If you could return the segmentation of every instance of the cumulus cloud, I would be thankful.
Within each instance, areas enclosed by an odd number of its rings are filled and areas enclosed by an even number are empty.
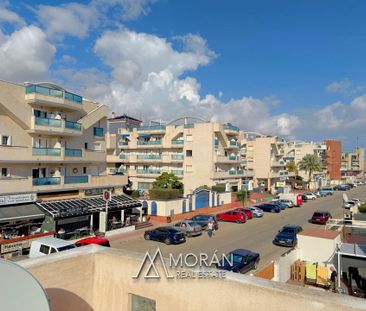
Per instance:
[[[9,9],[9,2],[7,1],[0,1],[0,24],[3,23],[7,23],[16,26],[25,26],[26,23],[25,22],[23,18],[22,18],[17,14]]]
[[[54,46],[47,42],[45,33],[40,28],[33,26],[28,26],[14,32],[9,36],[4,36],[4,40],[0,43],[0,59],[7,60],[0,62],[1,79],[18,82],[23,82],[27,80],[39,80],[47,76],[51,61],[56,50]]]
[[[352,86],[352,82],[347,79],[346,79],[339,81],[335,81],[331,83],[326,87],[326,91],[329,92],[333,93],[346,91],[348,89]]]
[[[261,100],[250,97],[245,97],[224,102],[221,98],[208,93],[203,98],[200,94],[201,86],[195,78],[184,76],[187,72],[196,70],[201,66],[207,65],[215,59],[216,55],[207,45],[206,41],[200,36],[191,34],[173,38],[181,43],[181,49],[175,49],[167,39],[144,33],[139,33],[126,29],[121,29],[117,31],[106,31],[95,43],[94,50],[104,63],[111,68],[111,77],[108,83],[103,83],[103,90],[97,99],[110,105],[112,111],[119,113],[127,112],[147,120],[157,119],[170,120],[183,115],[197,116],[209,120],[223,122],[230,122],[248,130],[257,130],[261,132],[282,135],[289,135],[300,123],[297,117],[286,113],[277,115],[271,115],[271,107],[279,101],[275,98]]]

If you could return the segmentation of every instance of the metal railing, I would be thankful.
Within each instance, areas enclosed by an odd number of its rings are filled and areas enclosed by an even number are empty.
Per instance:
[[[62,123],[60,119],[47,118],[37,117],[35,119],[35,124],[37,125],[53,127],[61,127],[62,125]]]
[[[88,176],[65,176],[64,179],[64,183],[67,184],[75,184],[84,183],[88,183]]]
[[[82,157],[82,149],[65,149],[65,156],[68,157]]]
[[[35,93],[54,97],[63,98],[77,103],[82,104],[82,97],[80,96],[66,91],[53,89],[48,87],[37,85],[28,85],[26,88],[26,94],[28,94]]]
[[[32,155],[37,156],[61,156],[61,148],[41,148],[33,147],[32,151]]]

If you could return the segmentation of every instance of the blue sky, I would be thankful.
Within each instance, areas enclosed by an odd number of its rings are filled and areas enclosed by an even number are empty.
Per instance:
[[[366,38],[365,1],[291,1],[143,0],[33,1],[0,1],[0,58],[0,79],[18,82],[41,80],[52,80],[88,97],[110,105],[116,113],[128,113],[147,120],[154,119],[168,120],[183,114],[194,114],[208,119],[234,123],[244,129],[305,140],[342,139],[345,151],[355,147],[357,135],[361,146],[366,146],[366,139],[363,133],[366,123],[366,85],[365,72]]]

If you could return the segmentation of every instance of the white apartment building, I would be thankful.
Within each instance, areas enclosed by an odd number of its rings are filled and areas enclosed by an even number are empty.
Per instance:
[[[39,198],[54,195],[72,195],[79,196],[100,194],[103,188],[121,188],[128,178],[124,176],[107,176],[106,171],[106,149],[105,136],[108,110],[107,106],[93,102],[70,92],[59,86],[52,83],[16,84],[0,81],[0,200],[6,201],[6,196],[16,195],[21,202],[20,193],[25,197],[29,194],[36,194]]]
[[[364,176],[365,166],[364,161],[365,163],[365,157],[364,148],[358,147],[353,151],[351,152],[342,153],[342,167],[341,165],[342,178],[346,179],[350,179],[357,177],[363,178]]]
[[[225,185],[227,191],[241,189],[242,185],[252,178],[254,174],[254,170],[243,170],[239,151],[240,151],[241,134],[238,128],[228,124],[225,125],[213,122],[206,122],[196,118],[184,117],[165,124],[154,124],[146,126],[142,126],[129,130],[122,127],[117,134],[107,133],[107,161],[108,169],[111,173],[124,172],[130,177],[135,189],[150,189],[154,180],[165,171],[173,173],[184,182],[184,190],[185,194],[191,193],[197,188],[201,186]]]

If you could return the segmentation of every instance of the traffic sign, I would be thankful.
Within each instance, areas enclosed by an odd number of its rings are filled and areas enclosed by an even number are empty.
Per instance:
[[[112,200],[112,195],[111,191],[105,191],[107,190],[103,191],[103,200],[109,202]]]

